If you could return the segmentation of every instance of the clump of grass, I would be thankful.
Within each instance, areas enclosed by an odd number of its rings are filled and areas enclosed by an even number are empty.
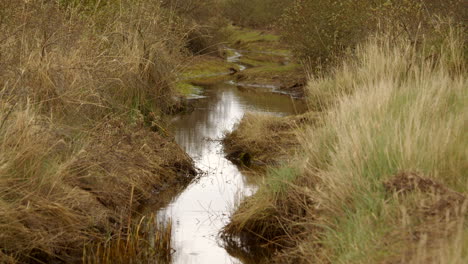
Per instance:
[[[299,138],[303,153],[298,157],[302,160],[300,174],[286,182],[287,191],[276,192],[266,184],[262,185],[258,193],[244,202],[233,216],[227,232],[236,234],[252,232],[254,237],[265,238],[264,244],[276,243],[282,245],[282,251],[273,258],[279,263],[330,263],[373,263],[390,262],[419,263],[463,263],[467,260],[466,247],[466,212],[468,179],[466,175],[466,112],[466,61],[463,34],[451,26],[438,46],[432,46],[430,40],[416,45],[407,39],[373,38],[358,48],[356,56],[334,70],[330,77],[311,79],[309,88],[323,111],[323,122],[305,129]],[[428,48],[434,56],[426,56]],[[280,228],[269,230],[263,226]]]
[[[271,65],[267,65],[256,67],[250,68],[243,71],[236,76],[237,80],[242,83],[255,84],[275,85],[279,87],[284,91],[292,91],[296,92],[300,96],[304,95],[304,88],[306,82],[305,73],[302,67],[298,64],[290,63],[286,65],[277,65],[279,64]]]
[[[0,219],[0,237],[2,253],[10,255],[15,260],[19,259],[26,262],[38,259],[46,260],[58,256],[62,259],[68,259],[79,246],[80,242],[95,233],[93,226],[104,228],[105,219],[109,214],[89,193],[71,186],[64,184],[65,170],[73,159],[73,149],[69,140],[60,137],[56,134],[59,130],[48,120],[40,116],[31,105],[23,106],[12,104],[6,104],[2,102],[2,126],[0,137],[2,155],[0,161],[2,165],[0,181]],[[93,217],[86,214],[87,209],[93,212]]]
[[[279,163],[281,161],[287,160],[294,156],[294,150],[298,145],[296,134],[296,129],[303,127],[307,124],[314,123],[315,119],[313,114],[306,114],[293,117],[284,118],[267,115],[249,113],[245,115],[236,128],[223,139],[224,149],[229,159],[245,164],[270,165]]]
[[[247,198],[242,202],[233,215],[229,224],[222,229],[223,238],[227,241],[231,248],[236,248],[242,252],[248,252],[252,249],[260,247],[268,250],[264,257],[271,258],[275,255],[275,251],[287,248],[294,248],[297,242],[293,239],[299,234],[304,235],[315,236],[300,223],[316,218],[316,213],[309,210],[304,210],[304,207],[312,207],[314,204],[307,195],[304,195],[302,187],[292,185],[300,176],[300,172],[298,168],[299,164],[295,161],[283,166],[268,170],[264,181],[256,194]]]

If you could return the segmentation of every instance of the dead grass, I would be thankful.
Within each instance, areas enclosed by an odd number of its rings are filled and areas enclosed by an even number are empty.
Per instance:
[[[102,124],[102,129],[97,130],[91,141],[76,156],[75,160],[70,166],[71,174],[66,180],[72,185],[88,191],[94,194],[99,202],[108,208],[112,208],[124,215],[130,214],[149,202],[154,203],[151,199],[155,199],[154,192],[162,191],[167,186],[176,186],[188,183],[196,173],[192,166],[192,161],[175,142],[149,130],[142,121],[128,124],[121,120],[114,119]],[[128,206],[130,199],[132,204]]]
[[[303,162],[284,165],[281,173],[271,174],[256,195],[247,199],[233,216],[225,232],[236,235],[249,233],[267,245],[275,243],[280,249],[272,259],[278,263],[464,263],[468,260],[466,234],[466,195],[468,185],[466,151],[466,89],[467,85],[464,35],[454,28],[445,27],[444,38],[435,46],[429,41],[415,46],[404,40],[392,41],[386,38],[375,38],[360,46],[355,57],[336,69],[330,77],[313,79],[309,83],[311,98],[323,112],[323,122],[305,129],[298,139],[304,152],[297,157]],[[287,167],[300,167],[295,176],[288,172]],[[281,188],[273,187],[270,182],[279,179]],[[428,57],[428,50],[433,56]]]
[[[11,105],[4,105],[3,126],[1,133],[1,163],[0,192],[1,196],[0,211],[0,237],[2,253],[22,262],[62,260],[68,262],[74,262],[79,259],[84,244],[92,242],[97,245],[104,242],[106,234],[119,234],[123,237],[127,236],[122,228],[132,223],[133,215],[138,216],[141,209],[146,203],[157,204],[155,193],[163,192],[167,188],[188,183],[195,173],[191,159],[171,140],[149,130],[142,121],[130,123],[114,118],[88,134],[72,138],[73,135],[65,133],[66,129],[44,118],[30,107],[22,110],[19,106],[10,113]]]
[[[102,245],[90,255],[110,262],[119,260],[115,253],[121,248],[121,242],[134,243],[130,230],[139,227],[132,217],[140,218],[140,208],[147,202],[155,203],[155,194],[177,184],[184,185],[194,174],[191,159],[185,155],[162,127],[161,114],[178,108],[174,86],[180,62],[185,55],[184,47],[188,28],[179,17],[160,6],[159,1],[95,1],[77,2],[37,0],[23,1],[5,0],[0,3],[0,239],[0,262],[29,263],[62,261],[67,263],[80,262],[84,245]],[[160,250],[169,250],[167,244]]]
[[[64,173],[73,155],[73,150],[64,139],[54,137],[55,130],[51,123],[43,119],[29,107],[25,109],[17,108],[7,117],[3,116],[4,121],[1,136],[2,159],[1,157],[2,171],[0,180],[1,192],[1,230],[2,252],[24,261],[31,261],[48,257],[60,256],[66,259],[72,254],[71,249],[80,248],[79,244],[88,236],[94,234],[93,226],[102,228],[106,220],[107,210],[88,193],[84,191],[63,183]],[[91,210],[93,215],[87,215]]]
[[[110,237],[105,243],[95,245],[91,244],[86,246],[83,253],[83,263],[170,263],[172,254],[171,240],[172,236],[172,222],[163,223],[159,223],[155,216],[152,215],[147,218],[143,217],[133,227],[132,231],[126,231],[120,230],[115,238]]]
[[[46,1],[35,0],[19,5],[12,3],[6,6],[9,16],[1,22],[2,32],[0,46],[2,53],[2,67],[1,78],[8,91],[24,97],[28,96],[47,110],[53,110],[57,113],[75,114],[75,118],[81,116],[101,118],[110,109],[123,108],[140,108],[147,110],[170,108],[172,103],[173,86],[176,76],[176,68],[182,57],[181,50],[184,44],[184,24],[160,8],[158,4],[122,2],[122,10],[117,3],[96,9],[92,14],[80,12],[80,8],[65,8]],[[9,25],[19,25],[19,27],[9,27]]]
[[[239,163],[246,165],[254,164],[259,165],[273,165],[291,159],[294,155],[294,151],[298,146],[299,143],[296,136],[297,130],[309,124],[314,123],[316,119],[312,113],[291,117],[284,118],[269,115],[255,114],[250,113],[245,115],[236,128],[230,133],[226,135],[223,141],[224,145],[224,150],[228,158]]]

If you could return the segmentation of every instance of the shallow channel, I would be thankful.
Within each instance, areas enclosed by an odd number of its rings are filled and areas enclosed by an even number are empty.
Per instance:
[[[175,251],[172,258],[173,263],[241,263],[243,262],[230,255],[222,246],[218,236],[219,232],[227,223],[235,205],[242,197],[253,194],[256,190],[256,185],[243,175],[240,169],[230,161],[225,158],[221,141],[225,133],[232,130],[237,122],[241,119],[246,112],[257,112],[283,116],[302,112],[305,107],[304,103],[287,95],[268,92],[254,91],[224,82],[204,88],[202,96],[197,97],[194,102],[195,108],[193,112],[175,117],[171,123],[177,143],[193,158],[196,166],[203,172],[201,177],[186,188],[167,206],[159,210],[158,215],[162,218],[171,218],[173,223],[172,245]]]

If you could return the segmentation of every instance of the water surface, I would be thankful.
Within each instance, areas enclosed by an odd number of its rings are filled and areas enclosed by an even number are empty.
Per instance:
[[[281,116],[293,114],[304,109],[304,103],[298,100],[293,100],[290,96],[268,92],[254,91],[231,85],[227,83],[221,83],[206,88],[202,97],[196,99],[194,111],[188,114],[176,116],[171,122],[177,143],[194,159],[196,165],[203,173],[200,179],[191,184],[166,207],[159,211],[159,217],[172,218],[173,224],[173,263],[220,263],[243,263],[230,255],[219,243],[218,233],[227,223],[235,204],[244,196],[253,194],[257,187],[245,177],[236,165],[225,158],[222,145],[220,141],[226,132],[231,131],[246,112],[258,112]]]

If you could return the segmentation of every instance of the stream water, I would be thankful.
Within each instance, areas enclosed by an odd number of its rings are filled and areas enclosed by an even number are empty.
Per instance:
[[[169,205],[161,209],[157,214],[162,218],[171,218],[173,222],[172,246],[175,250],[172,259],[174,263],[220,263],[243,263],[231,255],[222,247],[218,236],[219,232],[227,223],[236,203],[245,196],[252,195],[256,190],[256,185],[243,175],[240,169],[226,158],[220,141],[226,132],[231,131],[246,112],[259,112],[274,115],[284,116],[301,112],[305,108],[304,103],[287,95],[263,91],[252,91],[225,81],[205,88],[202,96],[197,97],[194,102],[195,108],[193,112],[175,117],[171,122],[177,143],[192,157],[196,166],[204,173],[201,177],[190,185],[176,197],[172,201]],[[236,55],[229,58],[230,61],[236,61],[242,54],[236,51]]]

